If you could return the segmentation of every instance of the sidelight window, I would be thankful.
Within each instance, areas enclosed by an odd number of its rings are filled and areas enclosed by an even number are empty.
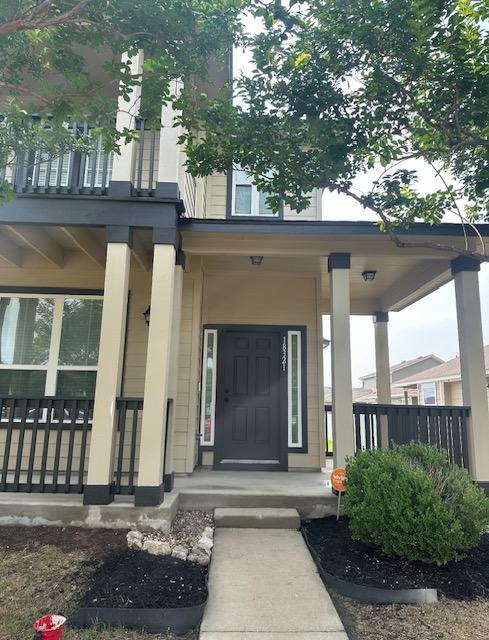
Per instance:
[[[302,382],[301,359],[301,331],[288,331],[288,364],[287,368],[288,384],[288,446],[294,448],[298,448],[302,447]]]
[[[213,329],[205,329],[204,334],[202,377],[201,404],[201,445],[213,446],[214,442],[215,420],[216,381],[217,361],[217,330]]]

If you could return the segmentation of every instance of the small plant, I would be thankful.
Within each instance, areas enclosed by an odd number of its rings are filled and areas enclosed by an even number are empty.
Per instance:
[[[482,490],[473,483],[466,469],[449,463],[447,453],[417,442],[406,445],[396,446],[392,449],[381,449],[373,451],[361,451],[347,461],[347,488],[344,505],[353,539],[377,546],[387,555],[442,565],[449,561],[463,558],[475,546],[489,525],[489,501]]]

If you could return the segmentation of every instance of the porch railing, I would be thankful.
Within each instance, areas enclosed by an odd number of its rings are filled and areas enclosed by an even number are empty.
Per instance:
[[[15,492],[59,493],[82,493],[87,463],[87,443],[93,415],[93,400],[85,398],[40,397],[36,398],[14,397],[0,396],[0,458],[1,464],[0,491]]]
[[[143,402],[143,398],[117,398],[118,422],[118,430],[116,445],[114,468],[114,494],[130,495],[134,493],[138,468],[140,436],[140,431],[142,416]]]
[[[429,444],[447,451],[450,461],[461,466],[468,466],[467,423],[470,414],[470,408],[463,406],[433,406],[419,405],[367,404],[354,403],[353,408],[353,423],[355,434],[355,442],[356,450],[377,448],[380,444],[382,415],[386,417],[389,443],[402,444],[408,443],[414,440]],[[331,433],[332,416],[332,405],[325,405],[326,429],[326,434]]]

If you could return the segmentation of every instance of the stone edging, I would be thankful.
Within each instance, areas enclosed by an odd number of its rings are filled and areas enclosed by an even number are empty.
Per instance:
[[[406,589],[385,589],[351,583],[347,581],[336,577],[324,570],[319,557],[316,551],[309,542],[306,532],[301,528],[302,535],[325,585],[330,586],[341,595],[348,597],[361,602],[375,604],[390,604],[394,603],[407,604],[432,604],[438,602],[437,589],[420,588]]]

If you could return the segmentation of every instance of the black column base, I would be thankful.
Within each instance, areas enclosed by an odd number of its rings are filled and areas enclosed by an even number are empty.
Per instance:
[[[174,486],[174,472],[170,472],[172,473],[165,474],[164,477],[164,491],[166,492],[170,492],[173,490]]]
[[[478,486],[482,489],[483,489],[487,497],[488,496],[489,498],[489,481],[477,481]]]
[[[178,183],[172,182],[156,182],[155,197],[160,198],[169,198],[180,199],[180,193]]]
[[[164,482],[160,486],[139,486],[135,487],[135,507],[159,506],[163,502],[165,489]]]
[[[83,493],[83,505],[105,505],[109,504],[113,501],[114,497],[111,491],[111,485],[85,485]]]
[[[132,193],[132,189],[133,185],[130,181],[116,181],[112,180],[109,182],[108,195],[111,197],[130,197]]]

